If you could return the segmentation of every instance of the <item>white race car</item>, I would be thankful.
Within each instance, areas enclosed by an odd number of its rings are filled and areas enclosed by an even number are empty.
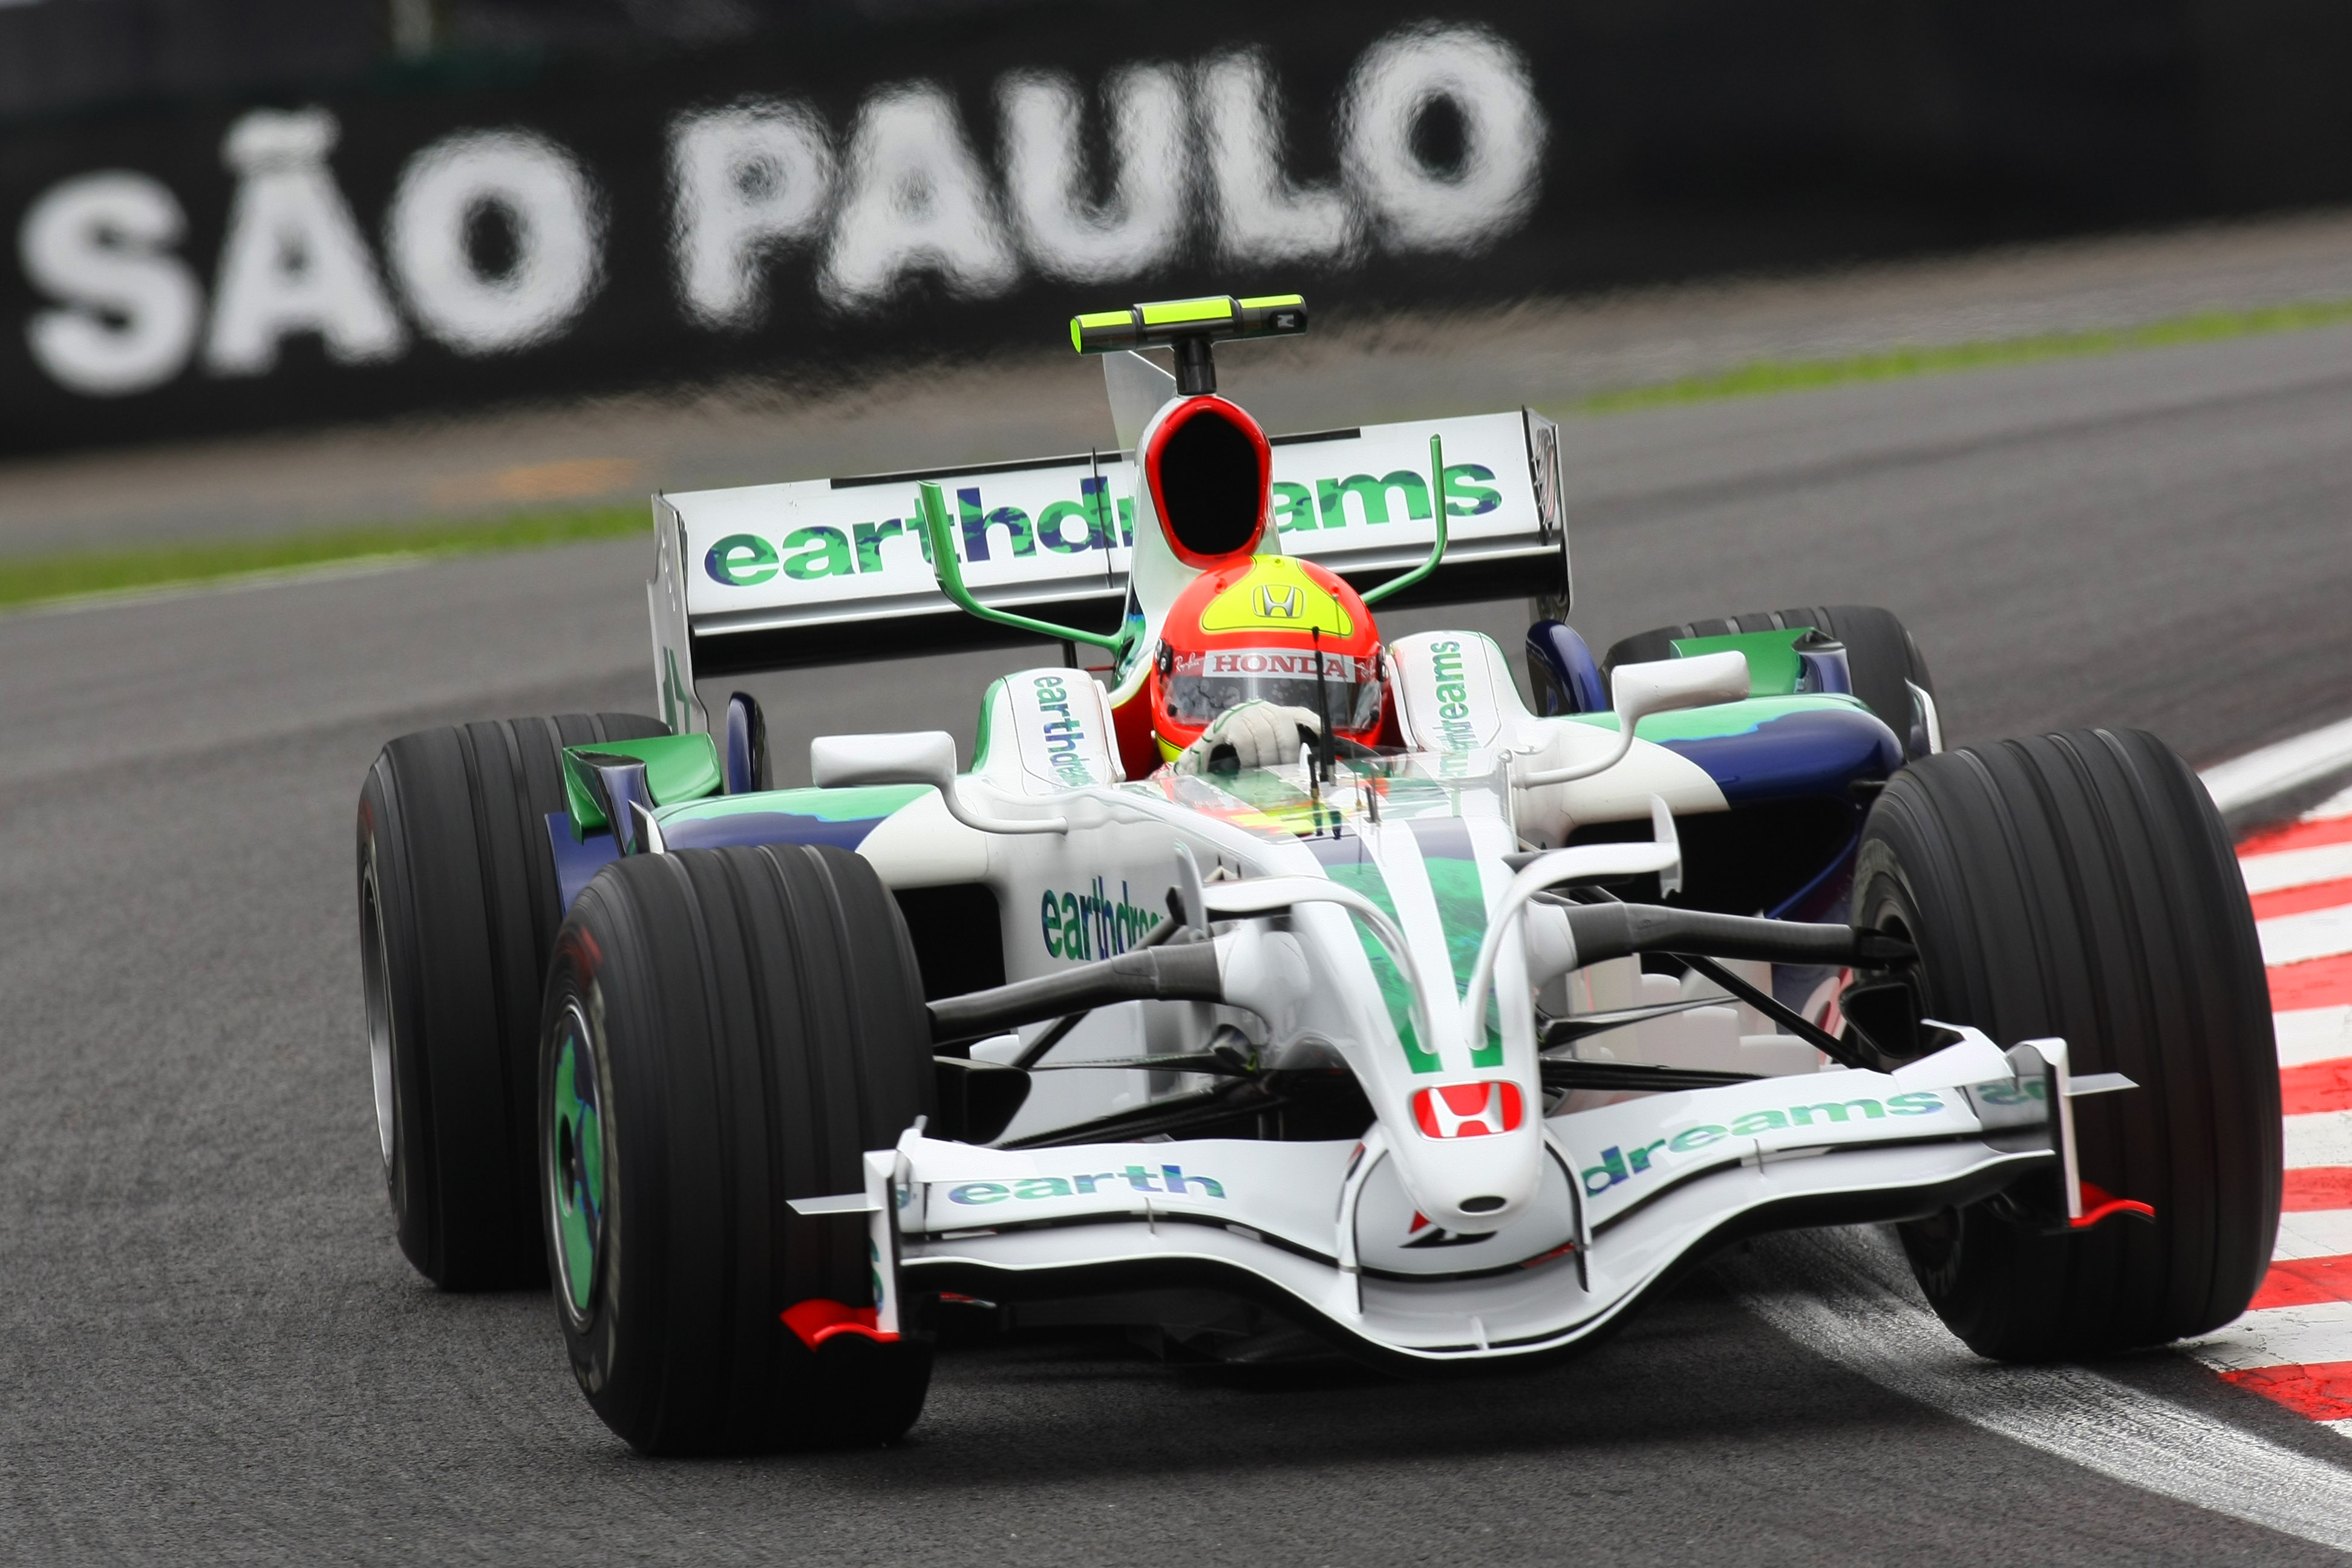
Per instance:
[[[451,1289],[550,1280],[578,1383],[613,1431],[649,1453],[895,1438],[920,1414],[939,1313],[1150,1328],[1185,1353],[1249,1361],[1325,1345],[1394,1369],[1495,1367],[1571,1352],[1727,1240],[1773,1228],[1897,1221],[1928,1298],[1971,1347],[2001,1359],[2098,1352],[2209,1331],[2242,1310],[2267,1262],[2280,1193],[2278,1087],[2263,966],[2227,837],[2193,773],[2151,735],[2086,731],[1942,752],[1932,681],[1894,616],[1857,605],[1777,612],[1645,633],[1599,666],[1572,630],[1555,430],[1531,411],[1273,438],[1214,391],[1214,343],[1304,330],[1301,299],[1181,300],[1077,318],[1073,343],[1106,358],[1118,449],[949,473],[811,481],[659,497],[651,606],[663,720],[583,715],[433,730],[387,745],[360,797],[359,893],[379,1128],[402,1247]],[[1312,743],[1268,766],[1199,773],[1160,765],[1143,704],[1163,616],[1195,573],[1277,553],[1319,562],[1394,605],[1532,597],[1529,706],[1494,641],[1466,630],[1395,637],[1381,653],[1386,744]],[[1066,658],[990,684],[968,769],[943,731],[829,736],[812,746],[813,788],[770,789],[761,706],[739,691],[715,718],[701,694],[731,674],[1045,637]],[[1172,349],[1174,378],[1135,350]]]

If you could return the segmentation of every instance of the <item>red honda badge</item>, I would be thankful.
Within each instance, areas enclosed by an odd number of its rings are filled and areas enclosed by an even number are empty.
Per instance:
[[[1508,1132],[1518,1129],[1524,1116],[1524,1099],[1517,1083],[1491,1080],[1420,1089],[1412,1098],[1412,1108],[1417,1124],[1424,1135],[1435,1139],[1468,1138]]]

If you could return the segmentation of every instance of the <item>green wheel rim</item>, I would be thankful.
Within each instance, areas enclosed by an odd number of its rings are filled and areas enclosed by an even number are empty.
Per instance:
[[[589,1032],[575,1007],[563,1016],[552,1068],[552,1107],[549,1150],[553,1225],[565,1298],[575,1315],[585,1315],[593,1303],[604,1224],[606,1146],[596,1060]]]

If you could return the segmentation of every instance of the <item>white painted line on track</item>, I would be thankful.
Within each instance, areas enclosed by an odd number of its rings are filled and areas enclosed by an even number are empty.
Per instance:
[[[2352,815],[2352,786],[2348,786],[2304,815],[2303,820],[2310,821],[2339,819]]]
[[[430,553],[392,552],[339,560],[303,566],[224,574],[216,577],[132,588],[65,595],[0,608],[0,615],[10,618],[72,615],[109,609],[136,607],[184,599],[374,575],[425,565],[437,558]]]
[[[2352,766],[2352,718],[2259,750],[2209,769],[2200,775],[2217,807],[2225,814],[2325,779],[2329,774]]]
[[[2352,842],[2241,857],[2239,862],[2249,894],[2260,894],[2325,881],[2352,879]]]
[[[2352,1207],[2289,1208],[2281,1214],[2271,1268],[2255,1294],[2253,1307],[2236,1321],[2183,1349],[2226,1378],[2346,1436],[2352,1436]],[[2328,1103],[2333,1097],[2325,1082],[2352,1057],[2352,1005],[2341,1001],[2343,978],[2290,966],[2342,953],[2352,932],[2352,900],[2326,901],[2352,869],[2352,845],[2326,843],[2344,835],[2333,825],[2352,815],[2352,788],[2256,841],[2298,847],[2240,857],[2242,877],[2259,903],[2264,895],[2285,894],[2274,903],[2300,902],[2292,890],[2318,887],[2323,907],[2277,914],[2256,923],[2273,986],[2321,1004],[2273,1015],[2290,1107]],[[2346,1198],[2345,1165],[2352,1163],[2352,1114],[2329,1110],[2284,1117],[2288,1198],[2292,1204]]]
[[[2282,1212],[2273,1255],[2273,1259],[2297,1259],[2352,1256],[2352,1210],[2326,1209]]]
[[[1978,1426],[2134,1487],[2339,1550],[2352,1551],[2352,1473],[2077,1366],[2007,1366],[1981,1361],[1958,1342],[1925,1305],[1898,1247],[1882,1230],[1796,1233],[1722,1260],[1717,1269],[1745,1306],[1805,1348],[1895,1393]]]
[[[2352,1165],[2352,1111],[2326,1111],[2284,1117],[2284,1167],[2290,1170],[2311,1167]]]
[[[2208,1363],[2224,1370],[2338,1362],[2352,1336],[2352,1301],[2326,1301],[2251,1310],[2215,1333],[2184,1343],[2183,1348]]]
[[[2279,1061],[2282,1068],[2352,1057],[2352,1004],[2279,1012],[2274,1015]]]
[[[2281,1448],[2227,1423],[2129,1388],[2080,1367],[2008,1367],[1980,1361],[1961,1346],[1928,1309],[1889,1232],[1855,1230],[1793,1236],[1717,1265],[1745,1305],[1805,1347],[1894,1391],[1979,1426],[2134,1486],[2336,1548],[2352,1552],[2352,1472]],[[2256,1300],[2271,1301],[2183,1350],[2234,1381],[2352,1436],[2339,1368],[2352,1358],[2352,1301],[2310,1299],[2329,1294],[2330,1269],[2352,1260],[2352,1208],[2288,1211],[2281,1215],[2273,1258],[2282,1263]],[[2352,765],[2352,720],[2210,770],[2202,777],[2223,811],[2253,805]],[[2352,906],[2284,913],[2256,922],[2268,968],[2352,952]],[[2310,845],[2305,832],[2305,847],[2241,858],[2242,877],[2255,896],[2352,879],[2352,843]],[[2282,1068],[2352,1058],[2352,1002],[2274,1014]],[[2352,1111],[2323,1111],[2284,1118],[2285,1164],[2291,1170],[2352,1166]],[[2352,787],[2300,817],[2305,824],[2352,816]],[[2305,1179],[2306,1194],[2330,1192],[2331,1177]]]
[[[1928,1309],[1890,1231],[1863,1229],[1796,1234],[1717,1263],[1718,1272],[1747,1307],[1806,1348],[1902,1395],[2122,1482],[2341,1550],[2352,1551],[2352,1472],[2283,1448],[2223,1421],[2127,1387],[2079,1366],[2000,1366],[1969,1353]],[[2284,1212],[2273,1252],[2276,1268],[2255,1300],[2271,1301],[2183,1350],[2240,1384],[2352,1436],[2340,1369],[2352,1359],[2352,1301],[2329,1299],[2334,1268],[2352,1264],[2352,1207]],[[2299,788],[2352,764],[2352,719],[2209,771],[2202,778],[2225,812]],[[2283,966],[2352,952],[2352,906],[2278,914],[2256,924],[2274,981]],[[2256,895],[2352,879],[2352,844],[2307,844],[2334,832],[2299,834],[2307,847],[2240,858],[2246,888]],[[2352,1002],[2274,1013],[2282,1068],[2352,1058]],[[2290,1171],[2352,1166],[2352,1110],[2284,1116],[2285,1164]],[[2352,787],[2300,817],[2305,825],[2352,816]],[[2332,1176],[2304,1179],[2305,1196],[2332,1192]]]
[[[2265,964],[2273,967],[2352,952],[2352,906],[2338,906],[2257,921],[2256,928]]]

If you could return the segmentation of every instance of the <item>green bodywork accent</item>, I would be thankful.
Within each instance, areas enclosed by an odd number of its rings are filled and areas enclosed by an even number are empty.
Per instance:
[[[1657,714],[1643,719],[1635,729],[1638,739],[1654,742],[1712,739],[1751,732],[1768,721],[1793,713],[1840,709],[1868,710],[1860,700],[1844,694],[1823,693],[1753,698],[1739,701]],[[1566,721],[1613,731],[1619,727],[1614,713],[1565,715]]]
[[[977,721],[971,772],[978,773],[985,770],[992,740],[992,714],[996,698],[1005,685],[1004,679],[999,678],[988,686],[982,694]]]
[[[919,784],[886,784],[827,788],[807,787],[702,798],[657,813],[657,820],[665,825],[677,821],[706,820],[740,815],[789,814],[827,822],[869,821],[887,817],[928,792],[930,786]]]
[[[1344,759],[1342,779],[1319,800],[1276,769],[1257,769],[1183,776],[1173,797],[1265,836],[1296,835],[1330,880],[1358,891],[1402,927],[1391,885],[1366,839],[1347,826],[1361,820],[1355,781],[1378,780],[1381,789],[1380,818],[1392,826],[1408,824],[1444,936],[1450,994],[1463,996],[1488,928],[1488,900],[1460,796],[1483,785],[1485,776],[1454,786],[1412,771],[1429,759],[1387,757]],[[1360,923],[1356,932],[1413,1073],[1441,1071],[1444,1060],[1422,1042],[1413,1023],[1411,991],[1404,975],[1376,936]],[[1497,1068],[1505,1062],[1499,1013],[1490,1008],[1486,1037],[1471,1053],[1471,1064],[1481,1068]],[[1255,815],[1254,821],[1224,806],[1227,801]],[[1141,793],[1153,793],[1153,785],[1129,785]]]
[[[1475,862],[1431,854],[1423,842],[1423,863],[1446,940],[1448,958],[1456,996],[1465,996],[1478,952],[1487,931],[1487,908],[1483,884]],[[1488,1007],[1485,1042],[1471,1053],[1473,1067],[1499,1068],[1504,1060],[1497,1007]]]
[[[576,753],[589,752],[633,757],[646,763],[646,784],[656,805],[673,805],[714,795],[723,789],[724,776],[714,741],[703,732],[597,743],[565,749],[562,754],[566,802],[575,840],[610,826],[588,784],[587,766]]]
[[[1118,653],[1125,647],[1127,633],[1105,636],[989,607],[976,599],[964,584],[942,491],[938,482],[925,480],[919,485],[919,509],[938,586],[950,601],[971,616],[1038,636],[1066,642],[1083,643]]]
[[[1803,670],[1802,661],[1793,645],[1811,633],[1812,627],[1798,627],[1708,637],[1674,639],[1673,646],[1677,656],[1688,658],[1725,651],[1738,651],[1747,656],[1750,677],[1750,697],[1793,695],[1799,691]]]
[[[1305,302],[1302,295],[1291,294],[1287,295],[1245,298],[1238,300],[1238,304],[1244,309],[1261,309],[1291,306],[1303,306]]]
[[[1368,607],[1416,584],[1435,571],[1444,556],[1448,542],[1447,504],[1442,500],[1433,507],[1434,537],[1431,552],[1421,564],[1410,571],[1364,592],[1360,597]],[[1444,498],[1445,468],[1440,435],[1433,434],[1430,440],[1431,471],[1437,480],[1431,495]]]
[[[1315,801],[1309,791],[1291,782],[1273,769],[1249,769],[1233,773],[1211,772],[1199,775],[1205,783],[1278,820],[1287,816],[1299,816],[1298,831],[1312,831],[1316,825],[1304,818]]]
[[[1439,1056],[1424,1048],[1412,1024],[1412,990],[1405,977],[1377,938],[1360,921],[1350,920],[1372,971],[1409,1065],[1414,1073],[1437,1072],[1444,1066]],[[1355,863],[1325,863],[1323,869],[1329,880],[1362,894],[1392,921],[1402,923],[1384,876],[1378,866],[1368,858]]]
[[[1273,770],[1251,770],[1232,773],[1218,773],[1200,775],[1204,783],[1234,799],[1249,805],[1279,829],[1305,837],[1327,831],[1342,822],[1342,813],[1320,802],[1310,791],[1292,784]]]
[[[604,1186],[604,1142],[593,1060],[572,1028],[565,1028],[553,1070],[553,1134],[550,1154],[558,1163],[552,1182],[563,1288],[576,1312],[586,1313],[593,1297],[606,1196]]]

